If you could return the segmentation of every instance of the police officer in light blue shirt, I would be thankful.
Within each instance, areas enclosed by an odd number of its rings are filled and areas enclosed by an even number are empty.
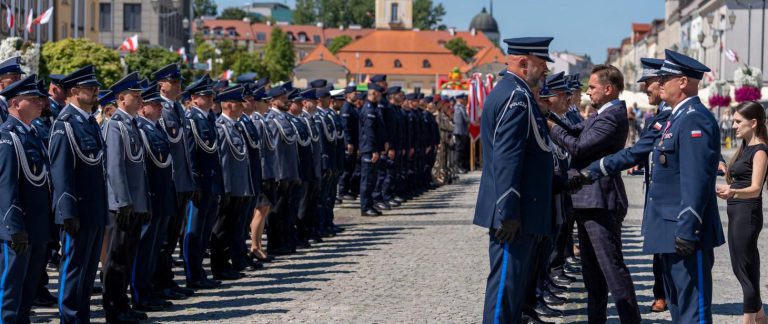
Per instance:
[[[508,69],[486,100],[481,123],[484,167],[479,190],[474,220],[475,224],[489,229],[489,239],[490,273],[487,281],[483,323],[519,323],[521,319],[521,308],[525,292],[525,287],[533,257],[533,247],[544,235],[548,235],[553,227],[552,206],[552,195],[553,161],[546,123],[530,89],[530,84],[536,84],[547,71],[546,63],[551,60],[548,55],[548,47],[553,38],[528,37],[504,40],[508,45]]]
[[[157,263],[168,228],[168,222],[175,212],[175,202],[176,192],[172,173],[172,159],[168,137],[159,122],[162,115],[163,100],[156,86],[144,88],[141,94],[143,103],[135,118],[144,150],[144,154],[148,183],[147,188],[151,203],[151,211],[152,217],[149,224],[143,225],[139,246],[134,255],[130,283],[133,308],[145,311],[158,311],[173,304],[153,296],[151,281],[157,268]]]
[[[213,110],[214,100],[213,81],[206,75],[185,88],[192,96],[192,106],[187,110],[185,117],[189,122],[189,129],[192,135],[190,139],[192,143],[189,148],[189,154],[197,192],[199,193],[192,197],[192,203],[187,210],[183,247],[187,287],[193,289],[211,289],[216,287],[221,283],[208,278],[203,266],[204,253],[208,249],[210,235],[217,217],[219,200],[224,191],[221,164],[219,155],[220,143],[218,139],[216,127],[216,116]]]
[[[100,85],[95,76],[95,69],[91,64],[73,72],[62,79],[62,87],[68,94],[68,105],[64,107],[52,127],[49,149],[51,162],[51,182],[53,186],[52,203],[56,224],[62,225],[61,238],[63,251],[60,269],[59,308],[61,323],[90,322],[90,297],[98,266],[105,226],[109,223],[105,157],[106,151],[105,144],[92,111],[96,109],[98,89]]]
[[[51,238],[50,227],[50,203],[49,162],[46,149],[41,139],[31,124],[34,119],[39,117],[45,103],[45,94],[39,87],[35,75],[31,75],[24,79],[13,83],[3,89],[0,93],[7,101],[9,115],[7,119],[0,127],[0,187],[3,193],[0,197],[0,211],[4,216],[0,225],[0,250],[0,272],[4,280],[0,283],[0,320],[4,323],[29,323],[29,313],[37,289],[39,276],[45,268],[45,255],[48,251],[47,244]]]
[[[716,175],[720,154],[720,136],[717,121],[697,96],[699,83],[704,73],[711,70],[698,61],[677,52],[666,50],[666,57],[661,69],[661,97],[672,109],[671,116],[663,126],[661,136],[655,141],[652,156],[652,167],[647,206],[644,213],[644,253],[662,253],[663,272],[668,306],[674,323],[711,322],[712,276],[711,272],[714,262],[713,248],[722,245],[725,241],[719,215],[715,190]]]
[[[240,261],[238,255],[234,254],[235,244],[241,244],[242,237],[240,229],[243,223],[243,219],[250,211],[250,200],[254,193],[250,167],[249,150],[246,136],[238,125],[238,120],[242,114],[245,88],[241,84],[218,93],[214,100],[221,105],[222,111],[216,122],[216,130],[220,144],[219,155],[221,163],[224,191],[219,208],[219,216],[215,223],[211,237],[211,270],[215,280],[233,280],[241,278],[242,274],[233,265],[235,261]]]
[[[106,170],[107,176],[109,209],[114,225],[111,229],[109,247],[107,253],[107,261],[103,269],[103,302],[107,320],[111,322],[130,321],[134,319],[130,312],[129,299],[125,296],[131,273],[132,263],[139,242],[142,225],[148,223],[151,216],[144,158],[144,148],[140,138],[139,130],[136,120],[138,111],[142,104],[141,92],[138,71],[125,76],[109,88],[114,95],[118,107],[110,119],[105,120],[102,124],[102,130],[106,146]]]
[[[292,234],[296,229],[290,228],[292,220],[297,217],[298,204],[291,204],[298,196],[299,188],[301,184],[299,169],[298,140],[298,134],[291,123],[292,117],[288,112],[288,93],[293,90],[288,82],[271,89],[267,95],[270,101],[270,107],[266,117],[266,123],[269,134],[275,134],[275,147],[277,166],[275,200],[273,210],[268,217],[266,230],[269,243],[268,248],[268,253],[274,255],[283,255],[295,253],[295,243]]]

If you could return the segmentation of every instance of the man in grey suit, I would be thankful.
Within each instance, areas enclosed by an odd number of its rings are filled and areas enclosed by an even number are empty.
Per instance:
[[[107,261],[103,271],[103,304],[108,322],[137,322],[134,313],[130,308],[126,292],[132,267],[132,263],[140,237],[142,225],[150,220],[150,206],[144,160],[144,151],[136,120],[137,112],[141,108],[142,100],[138,72],[133,72],[113,85],[110,89],[115,95],[118,108],[113,116],[103,124],[103,134],[106,145],[108,203],[113,225],[107,255]]]
[[[469,136],[468,132],[469,122],[469,118],[466,110],[467,98],[467,94],[461,94],[455,97],[456,103],[454,106],[454,113],[453,117],[454,127],[453,133],[455,144],[456,154],[454,154],[455,159],[454,164],[459,168],[462,173],[469,169]]]
[[[622,323],[640,323],[640,316],[633,284],[629,271],[624,262],[621,247],[621,224],[627,209],[627,198],[620,175],[607,176],[590,185],[586,185],[572,196],[574,212],[579,229],[579,238],[585,287],[588,293],[588,314],[590,323],[604,323],[606,319],[607,300],[609,290],[613,297]],[[588,86],[588,93],[597,112],[584,122],[567,130],[549,121],[550,135],[555,143],[566,150],[572,156],[571,167],[578,170],[588,166],[591,162],[618,151],[624,147],[628,133],[629,125],[625,103],[617,98],[623,89],[623,76],[618,69],[610,65],[596,65],[592,71]]]

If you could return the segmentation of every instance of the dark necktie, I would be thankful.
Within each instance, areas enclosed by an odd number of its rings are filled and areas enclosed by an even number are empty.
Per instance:
[[[207,116],[209,123],[210,121],[210,126],[213,127],[215,126],[216,118],[215,113],[212,111],[210,111]]]

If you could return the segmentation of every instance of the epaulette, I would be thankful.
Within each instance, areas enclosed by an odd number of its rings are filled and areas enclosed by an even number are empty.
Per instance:
[[[111,122],[112,120],[117,121],[122,121],[124,117],[122,115],[118,114],[115,114],[110,117]]]
[[[16,131],[18,134],[22,134],[23,135],[27,133],[25,132],[27,132],[23,126],[19,125],[16,126]]]
[[[65,121],[69,119],[72,115],[69,113],[63,113],[61,114],[60,114],[58,118],[59,120],[63,120]]]
[[[5,131],[11,131],[13,129],[13,125],[12,125],[9,123],[5,123],[1,125],[0,126],[0,130]]]

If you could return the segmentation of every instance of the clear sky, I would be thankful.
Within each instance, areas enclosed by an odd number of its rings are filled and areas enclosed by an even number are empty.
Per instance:
[[[632,22],[648,23],[655,18],[664,18],[664,0],[494,0],[494,16],[497,20],[502,38],[529,36],[551,36],[556,38],[551,45],[552,50],[566,50],[580,54],[589,54],[595,63],[601,63],[605,60],[607,47],[617,47],[622,39],[630,35]],[[455,27],[460,30],[467,30],[472,17],[481,11],[483,6],[488,6],[490,0],[433,0],[434,3],[442,3],[447,12],[443,23],[450,27]],[[216,0],[219,10],[231,6],[238,6],[253,2],[246,0]],[[293,7],[295,0],[275,0],[274,2],[282,2]]]

